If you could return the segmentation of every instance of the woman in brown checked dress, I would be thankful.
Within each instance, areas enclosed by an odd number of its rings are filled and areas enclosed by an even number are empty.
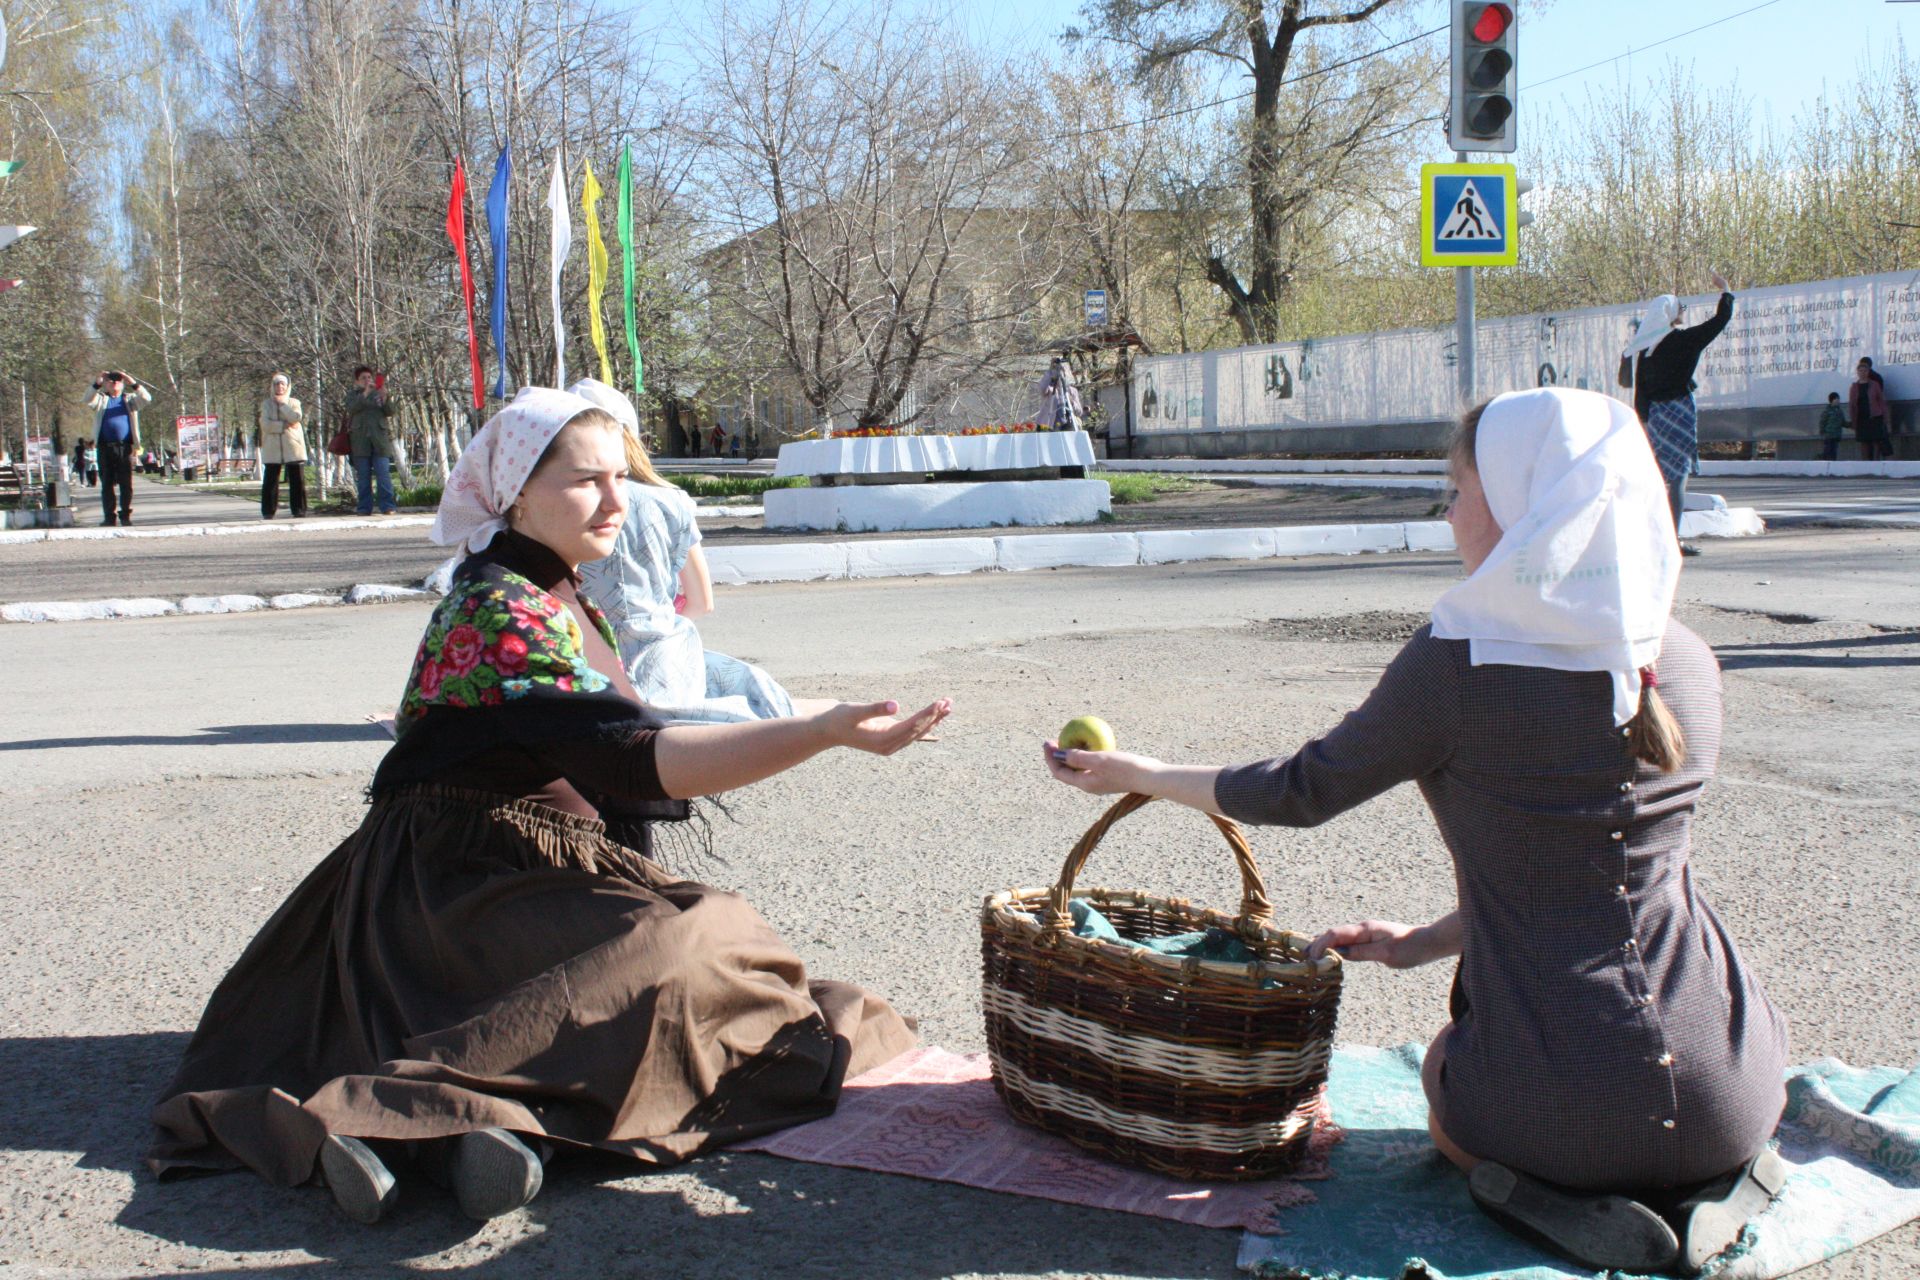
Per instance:
[[[528,390],[475,437],[450,478],[434,537],[470,550],[426,630],[397,719],[398,740],[374,776],[368,818],[279,908],[214,992],[175,1079],[156,1108],[150,1164],[159,1174],[246,1167],[283,1186],[323,1176],[343,1210],[359,1221],[377,1221],[395,1199],[399,1157],[451,1184],[466,1212],[482,1219],[517,1209],[540,1190],[543,1151],[594,1147],[658,1166],[832,1112],[842,1082],[911,1046],[912,1026],[876,995],[816,979],[742,897],[671,874],[651,857],[656,828],[686,814],[686,798],[746,786],[837,745],[889,755],[923,736],[948,713],[945,699],[901,720],[893,703],[836,705],[811,715],[744,724],[655,728],[628,684],[603,617],[576,589],[578,563],[607,554],[624,516],[625,464],[618,425],[590,403],[560,391]]]

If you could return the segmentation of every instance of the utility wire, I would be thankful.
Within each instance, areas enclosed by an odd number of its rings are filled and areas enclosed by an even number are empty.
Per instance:
[[[1133,120],[1070,131],[1048,137],[1046,141],[1061,141],[1071,138],[1130,128],[1207,110],[1251,97],[1255,91],[1248,90],[1207,102]],[[1296,84],[1369,59],[1449,30],[1444,26],[1431,29],[1352,57],[1290,77],[1280,82],[1280,87]]]
[[[1530,90],[1601,67],[1650,50],[1769,7],[1781,0],[1764,0],[1751,7],[1637,48],[1632,48],[1621,54],[1523,86],[1523,91]]]

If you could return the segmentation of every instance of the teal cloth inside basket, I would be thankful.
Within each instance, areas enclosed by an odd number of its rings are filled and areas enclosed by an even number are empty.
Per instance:
[[[1124,939],[1105,916],[1086,899],[1070,899],[1068,906],[1076,935],[1136,947],[1164,955],[1223,963],[1249,963],[1257,958],[1241,939],[1229,931],[1215,927],[1200,931],[1148,940]]]

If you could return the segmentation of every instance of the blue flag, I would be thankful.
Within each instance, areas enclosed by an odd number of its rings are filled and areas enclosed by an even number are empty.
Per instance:
[[[509,142],[503,148],[498,158],[486,202],[486,213],[494,270],[491,295],[490,326],[494,351],[499,364],[499,374],[493,389],[494,396],[505,399],[509,394],[507,355],[505,345],[507,313],[508,233],[508,196],[511,167]]]

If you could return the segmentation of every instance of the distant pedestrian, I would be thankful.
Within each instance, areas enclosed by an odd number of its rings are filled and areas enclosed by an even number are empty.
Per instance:
[[[260,406],[258,414],[259,456],[262,466],[261,512],[264,519],[273,519],[277,512],[282,469],[287,477],[290,514],[295,518],[306,517],[308,508],[304,480],[304,465],[307,459],[304,437],[302,403],[290,395],[290,379],[285,373],[275,373],[270,381],[269,393]]]
[[[1063,357],[1057,355],[1051,358],[1049,368],[1036,388],[1041,404],[1038,420],[1041,429],[1052,431],[1078,431],[1084,423],[1084,408],[1082,399],[1070,366]]]
[[[1882,376],[1875,371],[1870,357],[1861,357],[1856,366],[1856,378],[1849,390],[1849,414],[1863,460],[1892,459],[1892,449],[1889,431],[1889,414]]]
[[[712,430],[710,438],[713,456],[718,459],[724,455],[727,434],[722,424],[716,423]]]
[[[1819,419],[1819,433],[1823,442],[1822,460],[1837,461],[1838,448],[1847,428],[1847,414],[1840,402],[1839,393],[1829,393],[1828,401]]]
[[[349,422],[351,457],[356,482],[358,515],[374,514],[376,498],[380,515],[393,514],[397,509],[392,480],[392,466],[395,450],[387,420],[393,410],[384,388],[384,378],[376,375],[371,366],[359,365],[353,372],[354,387],[345,397],[345,411]]]
[[[98,464],[104,482],[101,487],[104,526],[131,525],[133,463],[140,450],[138,405],[152,402],[150,390],[120,371],[105,371],[95,380],[88,406],[96,411],[94,438]]]
[[[1715,272],[1711,281],[1721,294],[1714,315],[1696,326],[1675,328],[1685,311],[1677,297],[1668,293],[1651,302],[1621,357],[1619,384],[1633,389],[1635,408],[1648,435],[1669,493],[1669,504],[1677,538],[1684,507],[1687,478],[1697,461],[1698,433],[1693,376],[1704,350],[1725,328],[1733,315],[1734,299],[1723,276]],[[1682,555],[1699,555],[1697,547],[1681,544]]]

